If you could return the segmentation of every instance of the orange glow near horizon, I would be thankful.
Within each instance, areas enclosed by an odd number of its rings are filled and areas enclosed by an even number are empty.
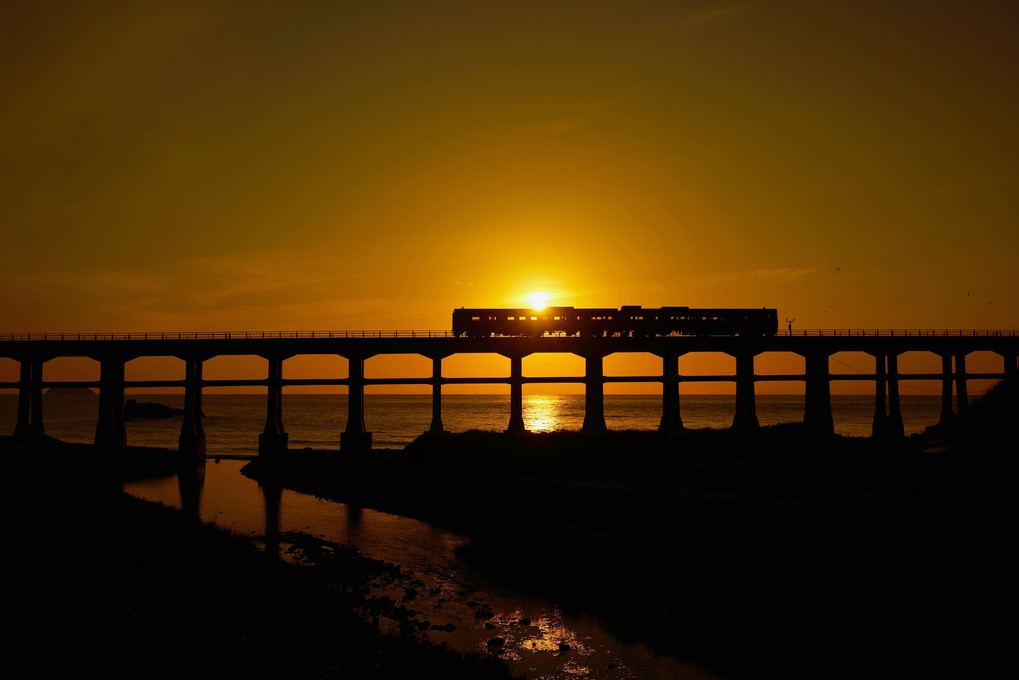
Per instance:
[[[453,308],[674,306],[776,308],[782,329],[1011,329],[1019,327],[1019,281],[1015,270],[1019,143],[1019,3],[949,3],[952,9],[867,0],[850,3],[647,2],[643,3],[414,3],[398,0],[394,4],[357,3],[62,3],[58,15],[45,3],[0,3],[0,43],[7,51],[0,118],[1,334],[166,331],[449,330]],[[336,363],[309,356],[286,369],[303,376],[336,375]],[[181,366],[147,361],[131,368],[138,379],[157,379]],[[408,358],[378,358],[370,367],[386,375],[403,371]],[[760,369],[784,374],[795,357],[760,357]],[[687,356],[682,366],[691,373],[713,371],[708,357]],[[84,368],[52,363],[46,374],[57,380]],[[498,361],[483,357],[481,375],[506,375]],[[636,376],[640,359],[621,357],[616,370]],[[689,385],[701,392],[730,389],[723,383]],[[650,382],[606,388],[651,391]]]

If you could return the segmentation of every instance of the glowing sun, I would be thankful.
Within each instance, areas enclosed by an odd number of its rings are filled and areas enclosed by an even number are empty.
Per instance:
[[[532,292],[525,298],[534,310],[539,311],[545,309],[547,305],[550,296],[548,294],[541,292]]]

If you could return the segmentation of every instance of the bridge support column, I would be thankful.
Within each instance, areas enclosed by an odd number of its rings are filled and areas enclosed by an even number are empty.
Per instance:
[[[1019,356],[1012,354],[1002,354],[1004,363],[1003,372],[1007,380],[1016,380],[1019,376]]]
[[[754,352],[744,351],[736,354],[736,409],[732,429],[747,429],[760,427],[756,414],[755,395]]]
[[[42,404],[43,388],[43,367],[44,361],[35,359],[32,363],[31,390],[31,416],[29,428],[30,434],[35,437],[41,437],[45,435]]]
[[[206,438],[204,428],[202,409],[202,359],[185,358],[185,399],[183,419],[179,439],[179,451],[187,456],[200,460],[204,460],[206,455]]]
[[[872,426],[872,438],[882,438],[886,435],[888,427],[888,418],[886,410],[886,391],[887,387],[886,366],[886,357],[883,355],[875,355],[875,411]]]
[[[522,416],[522,386],[523,382],[522,369],[522,361],[523,355],[519,356],[510,356],[511,369],[510,380],[510,417],[508,426],[504,432],[513,434],[526,432]]]
[[[126,430],[124,420],[124,390],[125,362],[121,359],[102,359],[100,363],[100,383],[99,412],[94,441],[95,446],[105,450],[109,450],[126,445]]]
[[[20,365],[19,392],[17,418],[15,436],[21,439],[29,438],[35,434],[33,427],[42,427],[42,421],[41,414],[34,415],[36,401],[34,397],[35,393],[34,386],[34,378],[37,362],[30,360],[21,360]],[[41,407],[41,396],[38,401]]]
[[[806,363],[805,406],[804,423],[808,426],[826,434],[834,434],[833,417],[831,407],[829,354],[818,352],[809,354],[805,357]]]
[[[599,354],[585,356],[586,363],[585,386],[585,416],[581,431],[587,433],[605,432],[607,429],[604,416],[604,390],[603,355]]]
[[[1002,371],[1005,375],[1005,380],[1015,380],[1019,375],[1019,356],[1012,354],[999,353],[1002,355],[1002,359],[1005,365]]]
[[[364,363],[365,357],[355,356],[348,358],[348,418],[345,431],[341,435],[341,450],[354,451],[366,451],[371,449],[371,433],[366,431],[364,419]]]
[[[942,382],[941,411],[939,420],[939,424],[943,426],[947,425],[952,421],[954,414],[952,404],[952,398],[953,394],[952,387],[953,376],[952,365],[952,355],[941,355],[942,365]]]
[[[968,409],[968,402],[965,361],[966,353],[960,353],[955,356],[955,367],[957,411],[960,415]]]
[[[658,430],[662,432],[674,432],[684,429],[681,417],[679,391],[679,376],[678,371],[679,355],[678,354],[662,355],[663,367],[663,398],[662,417]]]
[[[434,433],[443,433],[444,430],[441,418],[441,394],[442,380],[441,369],[442,357],[432,357],[433,368],[432,385],[432,417],[429,432]]]
[[[289,436],[285,429],[282,414],[282,390],[283,386],[282,369],[283,358],[268,357],[268,378],[266,422],[263,432],[259,436],[259,455],[263,457],[283,453],[287,450]]]
[[[904,437],[904,426],[900,408],[899,389],[899,376],[897,366],[897,354],[888,354],[887,360],[888,364],[888,391],[889,409],[887,429],[888,436],[892,438],[900,438]]]

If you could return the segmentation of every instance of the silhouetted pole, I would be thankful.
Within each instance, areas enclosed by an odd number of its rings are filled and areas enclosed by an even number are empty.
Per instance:
[[[356,451],[371,450],[371,433],[366,431],[364,416],[364,357],[353,356],[348,358],[348,418],[345,431],[341,435],[341,450]]]
[[[968,409],[968,402],[965,361],[966,353],[960,353],[955,356],[956,381],[957,411],[960,415]]]
[[[889,409],[887,429],[888,435],[893,438],[902,438],[904,435],[904,428],[900,406],[899,389],[899,376],[897,366],[897,353],[892,353],[887,356],[888,368],[888,389]]]
[[[125,363],[123,359],[102,358],[100,362],[100,380],[99,413],[94,440],[96,446],[107,450],[126,445],[126,430],[124,422],[124,391]]]
[[[429,430],[432,433],[442,433],[444,430],[441,418],[441,397],[442,379],[441,366],[443,357],[436,356],[432,358],[433,367],[432,384],[432,418]]]
[[[831,407],[830,378],[829,369],[829,355],[825,352],[809,353],[805,358],[806,374],[804,423],[808,426],[826,434],[834,434],[833,417]]]
[[[754,352],[744,350],[739,352],[735,355],[736,361],[736,406],[732,429],[747,429],[760,427],[756,413],[755,397]]]
[[[511,365],[510,378],[510,416],[509,423],[505,431],[507,433],[521,433],[526,431],[524,425],[522,417],[522,386],[523,382],[522,369],[522,361],[523,355],[509,355]]]
[[[952,385],[953,378],[952,363],[952,357],[948,354],[941,355],[942,365],[942,384],[941,411],[939,421],[939,425],[946,425],[950,423],[954,416],[952,405],[952,398],[953,394]]]
[[[282,414],[282,392],[283,386],[282,369],[283,359],[278,357],[268,357],[267,396],[267,410],[265,428],[259,436],[259,455],[263,456],[286,452],[289,436],[285,429]]]
[[[603,354],[590,354],[585,356],[586,365],[585,382],[585,416],[581,431],[590,433],[603,432],[607,430],[604,415],[604,393]]]
[[[663,367],[663,398],[662,417],[658,428],[660,432],[671,432],[682,430],[684,426],[681,418],[679,388],[679,376],[678,367],[680,355],[675,354],[662,355]]]
[[[887,387],[886,368],[886,357],[882,354],[877,354],[875,358],[875,411],[872,426],[872,437],[877,438],[883,438],[887,432],[888,426],[888,418],[886,410],[886,391]]]
[[[206,438],[204,428],[202,409],[202,359],[188,358],[185,361],[185,401],[183,419],[179,439],[179,449],[181,453],[198,460],[204,460],[206,455]]]

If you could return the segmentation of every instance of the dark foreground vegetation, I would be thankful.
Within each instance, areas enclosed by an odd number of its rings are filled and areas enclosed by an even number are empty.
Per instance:
[[[355,612],[364,602],[316,583],[307,571],[265,556],[247,541],[198,522],[183,513],[132,498],[120,491],[119,478],[174,470],[174,460],[157,450],[130,449],[113,458],[89,447],[44,440],[25,450],[6,437],[0,443],[6,466],[0,503],[3,527],[0,537],[0,553],[3,557],[3,634],[7,668],[40,677],[123,678],[507,678],[505,667],[495,660],[460,655],[404,637],[381,636]]]
[[[924,673],[971,675],[989,666],[1006,648],[1007,630],[993,613],[1011,599],[1005,586],[1013,509],[1010,474],[1015,443],[1012,425],[1019,413],[1015,384],[1002,383],[950,428],[936,428],[900,443],[817,435],[796,424],[751,431],[690,431],[671,437],[645,432],[617,432],[594,436],[560,433],[512,437],[480,432],[422,437],[402,451],[356,456],[314,451],[290,452],[282,461],[250,463],[246,473],[329,498],[429,520],[472,537],[459,556],[508,584],[603,619],[620,637],[639,640],[732,677],[794,676],[805,677],[916,677]]]

